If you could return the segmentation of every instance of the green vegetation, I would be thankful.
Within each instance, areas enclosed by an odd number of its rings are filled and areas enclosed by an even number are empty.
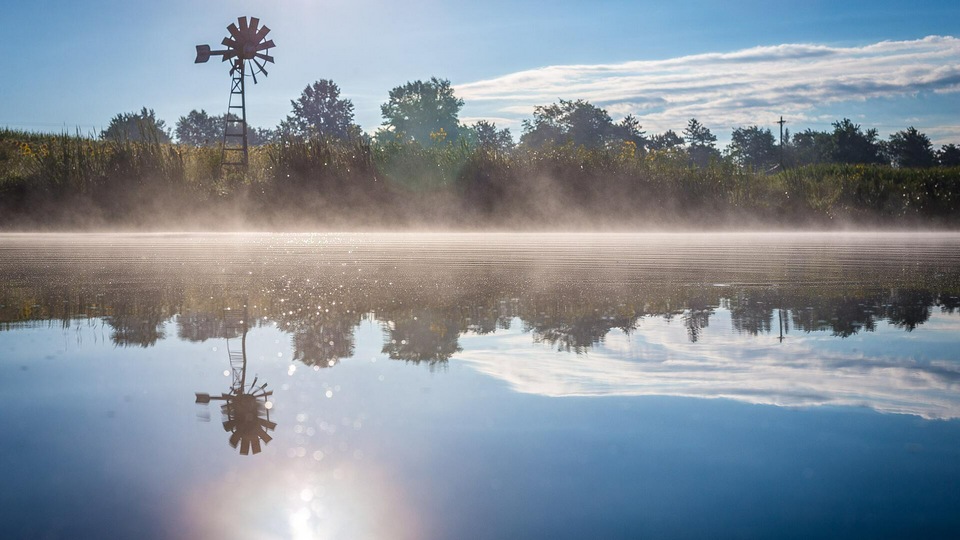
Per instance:
[[[248,170],[220,170],[218,136],[226,118],[194,110],[177,121],[174,144],[169,129],[149,109],[117,115],[98,137],[0,130],[0,226],[7,229],[144,228],[274,229],[439,227],[462,228],[698,227],[795,226],[955,227],[960,220],[960,151],[952,144],[935,151],[927,137],[912,127],[894,134],[886,141],[846,119],[833,123],[833,132],[802,131],[778,144],[769,129],[754,126],[735,129],[726,150],[716,148],[717,137],[696,119],[691,119],[680,137],[674,131],[648,136],[632,115],[615,123],[606,111],[580,99],[535,108],[516,145],[510,132],[486,121],[464,126],[457,117],[463,101],[455,97],[449,81],[434,78],[394,87],[382,108],[384,125],[372,138],[353,122],[353,105],[332,80],[317,81],[291,102],[292,112],[275,130],[248,128],[252,145]]]

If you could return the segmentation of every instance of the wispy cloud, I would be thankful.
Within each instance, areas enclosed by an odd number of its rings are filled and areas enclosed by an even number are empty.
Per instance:
[[[786,342],[778,344],[776,335],[737,336],[730,327],[729,312],[720,309],[699,343],[690,344],[684,327],[658,318],[645,319],[641,328],[633,336],[611,331],[604,343],[583,357],[530,346],[531,336],[513,331],[490,336],[462,336],[464,351],[455,358],[484,374],[506,381],[515,391],[548,396],[639,396],[650,395],[732,399],[749,403],[785,406],[863,406],[879,411],[946,419],[960,417],[960,369],[953,361],[937,359],[923,360],[894,353],[868,354],[857,348],[836,346],[838,339],[824,334],[791,334]],[[953,336],[957,331],[957,319],[938,315],[931,318],[927,336]],[[868,337],[881,349],[887,348],[885,340],[905,340],[904,331],[884,326]]]
[[[662,60],[636,61],[614,64],[548,66],[455,86],[457,94],[467,101],[471,116],[479,116],[478,110],[516,123],[532,114],[533,107],[563,99],[585,99],[608,110],[615,117],[631,113],[640,117],[645,127],[655,131],[680,128],[693,116],[717,126],[739,126],[766,122],[785,114],[796,120],[814,119],[820,106],[843,102],[916,95],[920,93],[947,93],[960,91],[960,39],[948,36],[932,36],[913,41],[888,41],[857,47],[834,47],[806,44],[789,44],[759,47],[726,53],[709,53]]]

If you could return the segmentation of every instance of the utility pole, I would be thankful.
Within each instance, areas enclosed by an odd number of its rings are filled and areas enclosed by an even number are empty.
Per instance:
[[[781,115],[779,122],[777,122],[780,127],[780,163],[779,163],[781,172],[784,168],[784,164],[783,135],[784,125],[786,122]]]

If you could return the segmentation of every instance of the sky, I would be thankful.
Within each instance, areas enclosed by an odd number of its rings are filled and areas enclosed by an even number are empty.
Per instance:
[[[682,0],[670,2],[603,0],[576,2],[505,0],[474,2],[451,0],[375,0],[171,1],[160,2],[35,0],[4,5],[9,41],[15,45],[0,64],[0,127],[38,131],[97,133],[118,113],[150,108],[171,127],[194,108],[218,115],[226,111],[230,80],[226,63],[194,64],[195,44],[217,45],[227,34],[225,27],[242,15],[259,17],[273,32],[275,65],[247,91],[248,120],[256,127],[273,127],[292,111],[290,101],[315,80],[332,79],[355,105],[356,121],[370,133],[382,123],[380,108],[392,87],[433,76],[449,79],[465,104],[459,116],[466,123],[486,118],[520,136],[522,119],[531,118],[534,107],[566,99],[585,99],[607,110],[615,121],[632,113],[648,133],[682,130],[690,118],[696,118],[725,142],[734,127],[756,125],[777,131],[780,115],[791,131],[830,129],[831,122],[847,117],[867,128],[876,128],[882,137],[913,125],[938,144],[960,143],[960,4],[954,0],[896,1],[717,2]]]

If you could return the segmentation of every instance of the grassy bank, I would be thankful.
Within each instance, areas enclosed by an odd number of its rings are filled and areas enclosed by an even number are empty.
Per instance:
[[[496,228],[659,227],[736,228],[762,224],[781,227],[814,226],[956,227],[960,222],[960,168],[899,169],[881,165],[817,165],[791,169],[772,175],[742,169],[724,159],[703,167],[692,167],[683,151],[637,153],[629,146],[596,150],[562,145],[535,150],[519,147],[507,153],[457,144],[428,148],[405,142],[368,143],[290,140],[252,148],[247,172],[219,175],[219,149],[146,142],[96,140],[79,136],[0,131],[0,227],[7,230],[128,228],[145,229],[274,229],[443,227],[448,228]]]

